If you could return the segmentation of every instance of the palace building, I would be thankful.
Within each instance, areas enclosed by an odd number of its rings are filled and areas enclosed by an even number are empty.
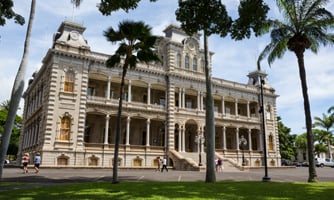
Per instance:
[[[105,63],[110,55],[92,51],[84,37],[84,25],[69,21],[63,21],[53,39],[53,44],[43,59],[41,68],[34,73],[23,96],[25,100],[22,132],[20,136],[19,157],[26,151],[33,155],[39,151],[42,156],[42,167],[86,167],[111,168],[113,164],[115,132],[119,99],[123,98],[121,136],[118,161],[120,168],[152,168],[157,166],[158,157],[167,157],[168,165],[180,170],[198,170],[201,162],[205,168],[206,158],[205,106],[206,96],[204,65],[204,51],[200,43],[200,35],[188,36],[178,26],[170,25],[164,31],[165,35],[157,40],[156,50],[162,62],[156,63],[139,63],[135,69],[129,69],[125,78],[125,94],[120,98],[119,94],[122,70],[121,66],[113,68],[107,68]],[[260,167],[264,165],[264,144],[266,144],[268,167],[281,166],[276,115],[276,92],[270,85],[265,72],[257,70],[248,74],[248,83],[244,84],[212,77],[212,94],[214,99],[215,133],[215,155],[234,166]],[[264,80],[263,91],[264,118],[260,112],[261,104],[260,79]],[[211,51],[208,65],[212,68],[211,59],[213,54]]]

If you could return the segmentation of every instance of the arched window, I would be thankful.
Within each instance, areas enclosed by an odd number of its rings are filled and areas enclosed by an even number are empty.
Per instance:
[[[69,116],[64,116],[61,120],[60,134],[59,139],[59,140],[63,140],[68,141],[70,137],[70,130],[71,124],[71,120]]]
[[[71,71],[67,71],[65,74],[64,90],[66,92],[73,92],[74,90],[74,79],[75,75],[73,71],[69,70]]]
[[[269,150],[273,151],[271,150],[275,149],[273,147],[273,136],[271,135],[269,135]]]
[[[184,67],[185,69],[189,69],[189,56],[187,56],[189,55],[185,56],[185,60]]]
[[[197,71],[197,59],[195,56],[193,59],[193,64],[192,62],[193,68],[192,66],[193,71]]]
[[[177,64],[177,67],[180,68],[181,68],[181,54],[179,53],[178,52],[176,60]]]

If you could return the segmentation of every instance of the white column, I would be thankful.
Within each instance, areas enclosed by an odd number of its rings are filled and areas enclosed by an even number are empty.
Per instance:
[[[198,91],[197,98],[197,110],[201,110],[200,97],[200,93],[202,92]]]
[[[150,105],[151,99],[150,101],[151,97],[151,84],[150,83],[148,84],[147,93],[148,93],[147,98],[147,104]]]
[[[185,152],[185,128],[182,126],[181,130],[182,134],[182,152]]]
[[[202,127],[200,130],[200,134],[202,137],[203,139],[204,137],[204,131]],[[204,150],[204,143],[202,139],[201,148],[201,154]],[[206,137],[205,139],[207,139]]]
[[[126,145],[130,145],[129,141],[130,133],[130,123],[131,119],[128,115],[127,119],[126,130]]]
[[[150,138],[150,119],[147,119],[146,126],[146,146],[150,146],[150,142],[149,144]]]
[[[259,130],[258,137],[259,140],[257,140],[261,142],[260,143],[259,145],[261,150],[265,149],[264,148],[264,143],[262,134],[263,134],[261,130]]]
[[[181,127],[179,127],[178,132],[178,148],[179,152],[182,152],[182,134]]]
[[[111,78],[112,77],[108,76],[107,90],[106,98],[109,99],[110,99],[110,92],[111,82]]]
[[[179,102],[178,107],[181,108],[182,108],[182,90],[183,89],[179,88]]]
[[[205,93],[201,92],[200,97],[201,111],[205,110],[204,109],[203,102],[204,101],[203,98],[204,94]]]
[[[236,128],[236,138],[237,150],[240,150],[239,145],[239,128]]]
[[[110,120],[109,114],[106,115],[105,128],[105,133],[104,140],[104,144],[108,144],[108,139],[109,125],[109,118]]]
[[[248,138],[249,150],[252,151],[252,142],[251,133],[251,129],[248,129]]]
[[[247,101],[247,117],[250,118],[250,103],[251,102]]]
[[[222,96],[222,114],[225,115],[225,109],[224,96]]]
[[[131,102],[132,97],[131,86],[131,80],[129,80],[128,83],[128,102]]]
[[[185,108],[185,88],[182,88],[182,108]]]
[[[235,116],[238,116],[238,100],[236,98],[235,103]]]
[[[224,139],[223,144],[223,149],[226,150],[227,149],[226,146],[226,128],[227,127],[223,126],[223,141]]]

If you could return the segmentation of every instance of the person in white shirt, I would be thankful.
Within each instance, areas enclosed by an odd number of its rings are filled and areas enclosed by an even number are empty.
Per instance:
[[[167,160],[165,156],[162,160],[162,166],[161,171],[162,173],[165,168],[168,173],[167,163]]]

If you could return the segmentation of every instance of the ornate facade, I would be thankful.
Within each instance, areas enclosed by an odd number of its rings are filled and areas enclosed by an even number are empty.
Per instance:
[[[126,76],[125,96],[120,97],[119,92],[122,67],[106,68],[105,63],[109,55],[91,51],[89,46],[83,35],[85,29],[82,25],[72,22],[64,21],[53,38],[53,45],[44,57],[41,69],[34,74],[24,95],[25,103],[23,118],[24,123],[20,140],[19,152],[42,153],[42,166],[58,167],[62,166],[75,167],[112,167],[114,151],[114,139],[119,98],[123,98],[121,141],[118,158],[120,167],[130,167],[151,168],[157,165],[157,157],[168,156],[169,165],[179,169],[197,169],[199,150],[205,166],[205,106],[206,96],[204,68],[204,51],[200,44],[200,35],[189,37],[178,27],[171,25],[165,29],[165,36],[158,39],[156,49],[162,63],[141,63],[134,69],[129,69]],[[259,78],[265,79],[264,92],[265,123],[268,166],[280,166],[279,144],[276,117],[276,95],[274,90],[269,84],[263,71],[254,71],[248,75],[248,85],[216,78],[212,78],[215,115],[215,138],[216,156],[237,166],[242,166],[242,155],[244,155],[244,165],[251,167],[259,167],[264,165],[262,124],[259,100],[260,93]],[[210,53],[210,66],[213,53]]]

